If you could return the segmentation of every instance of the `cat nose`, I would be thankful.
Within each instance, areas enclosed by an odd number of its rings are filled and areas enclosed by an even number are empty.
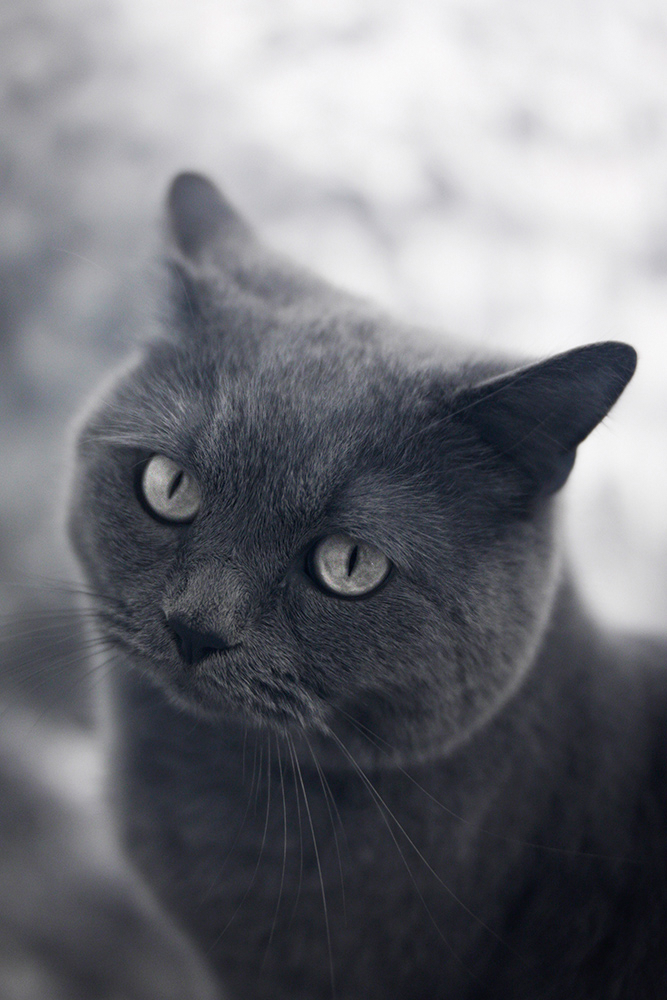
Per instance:
[[[232,649],[241,644],[232,641],[225,636],[214,632],[204,632],[194,628],[183,619],[176,616],[167,617],[167,625],[173,635],[180,654],[184,661],[189,665],[195,665],[211,654]]]

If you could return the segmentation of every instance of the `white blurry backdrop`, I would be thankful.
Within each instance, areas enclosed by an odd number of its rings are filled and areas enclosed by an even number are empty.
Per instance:
[[[662,0],[82,0],[3,0],[0,10],[0,388],[2,395],[0,569],[5,580],[21,575],[63,576],[65,556],[56,536],[68,423],[83,399],[149,321],[145,294],[166,185],[174,171],[191,167],[209,172],[270,243],[342,285],[370,296],[409,319],[440,327],[475,344],[541,357],[581,343],[610,338],[628,340],[640,351],[639,373],[608,420],[583,446],[569,488],[568,542],[589,602],[613,624],[662,628],[667,606],[667,8]]]

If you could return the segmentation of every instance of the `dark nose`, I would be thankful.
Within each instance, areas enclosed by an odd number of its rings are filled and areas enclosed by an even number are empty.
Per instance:
[[[175,617],[167,617],[167,625],[173,635],[181,656],[187,664],[192,665],[197,664],[206,657],[214,653],[229,650],[240,644],[232,642],[224,636],[213,632],[203,632],[194,628],[181,618]]]

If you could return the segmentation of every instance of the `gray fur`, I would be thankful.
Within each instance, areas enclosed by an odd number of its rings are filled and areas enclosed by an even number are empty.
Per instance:
[[[119,650],[111,688],[113,790],[128,850],[167,907],[199,942],[233,996],[264,998],[576,998],[653,997],[667,980],[665,846],[666,649],[662,645],[603,634],[583,609],[560,553],[558,499],[580,442],[609,410],[633,373],[635,354],[626,344],[592,344],[536,365],[505,358],[465,361],[460,345],[430,341],[269,253],[207,180],[192,174],[179,176],[170,190],[170,301],[163,332],[89,416],[80,434],[69,533],[96,600],[98,628]],[[307,550],[317,539],[338,530],[369,542],[389,556],[395,570],[376,594],[353,602],[323,594],[307,576]],[[198,479],[202,508],[190,525],[165,524],[151,517],[136,495],[139,471],[152,453],[164,453]],[[175,616],[203,635],[223,635],[233,648],[188,665],[181,656],[167,621]]]

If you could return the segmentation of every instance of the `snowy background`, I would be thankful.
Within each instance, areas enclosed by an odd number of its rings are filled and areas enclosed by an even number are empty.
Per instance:
[[[163,193],[173,172],[187,167],[207,171],[272,244],[348,288],[367,294],[407,318],[441,327],[476,344],[544,356],[584,342],[612,338],[630,341],[640,352],[639,372],[610,418],[583,447],[569,487],[569,542],[585,591],[602,616],[617,624],[663,629],[667,616],[667,11],[664,0],[143,0],[5,0],[0,8],[0,420],[0,577],[62,576],[66,569],[57,531],[69,423],[85,397],[146,324],[145,281],[158,245]]]

